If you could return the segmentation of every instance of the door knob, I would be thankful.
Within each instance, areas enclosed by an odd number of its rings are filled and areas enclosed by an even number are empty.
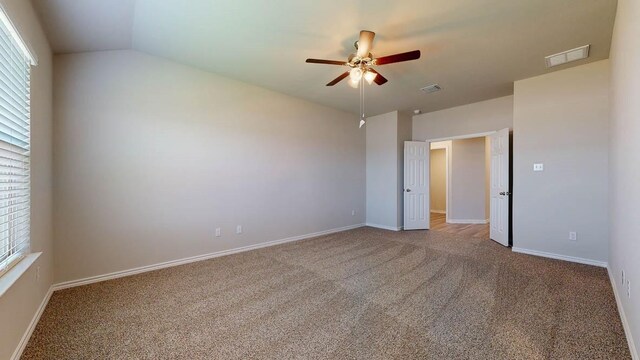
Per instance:
[[[499,195],[511,195],[511,193],[509,192],[500,192]]]
[[[411,189],[406,189],[406,192],[411,192]]]

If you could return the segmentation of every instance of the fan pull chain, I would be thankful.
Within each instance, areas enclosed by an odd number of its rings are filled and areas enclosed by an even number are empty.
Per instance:
[[[362,120],[366,119],[365,118],[365,110],[364,95],[364,91],[365,85],[364,80],[364,76],[360,78],[362,92],[361,97],[361,107],[362,105],[361,116]]]
[[[364,93],[364,78],[361,78],[359,82],[360,98],[360,116],[359,127],[362,128],[365,124],[366,123],[365,116]]]

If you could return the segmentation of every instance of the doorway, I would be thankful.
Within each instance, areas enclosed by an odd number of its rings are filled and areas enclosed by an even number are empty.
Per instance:
[[[427,140],[423,143],[413,141],[405,143],[405,229],[430,229],[490,238],[505,246],[509,246],[510,222],[510,129],[504,129],[499,131],[442,139]],[[407,224],[414,225],[407,228]]]
[[[490,205],[489,186],[490,172],[489,139],[487,135],[469,138],[430,142],[430,228],[434,230],[457,233],[474,237],[489,237],[489,227]]]

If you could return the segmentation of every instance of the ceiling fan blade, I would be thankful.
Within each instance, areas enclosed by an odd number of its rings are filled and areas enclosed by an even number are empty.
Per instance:
[[[321,59],[314,59],[308,58],[310,59],[306,59],[306,63],[324,64],[335,65],[346,65],[348,64],[344,61],[327,60]]]
[[[378,85],[382,85],[388,81],[387,79],[378,72],[375,70],[371,68],[370,68],[367,70],[377,74],[373,81]]]
[[[400,62],[406,61],[415,60],[420,58],[420,50],[415,50],[408,52],[387,56],[381,57],[374,60],[374,65],[381,65]]]
[[[357,56],[362,57],[367,57],[370,52],[375,34],[374,32],[366,30],[361,30],[358,42]]]
[[[346,72],[342,74],[327,84],[326,86],[333,86],[348,76],[349,76],[350,72],[348,71],[346,71]]]

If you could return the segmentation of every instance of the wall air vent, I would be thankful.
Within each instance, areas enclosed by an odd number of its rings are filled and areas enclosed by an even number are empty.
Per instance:
[[[441,90],[442,88],[440,85],[436,84],[431,84],[420,89],[423,91],[427,93],[431,93],[436,92]]]
[[[570,62],[587,58],[589,55],[590,44],[573,49],[569,50],[559,53],[545,57],[545,61],[548,68],[564,64]]]

